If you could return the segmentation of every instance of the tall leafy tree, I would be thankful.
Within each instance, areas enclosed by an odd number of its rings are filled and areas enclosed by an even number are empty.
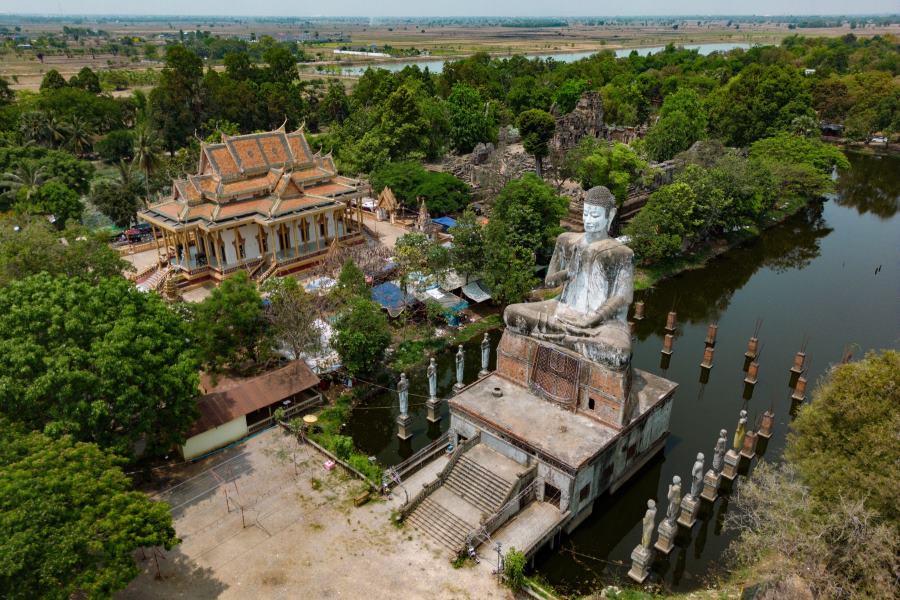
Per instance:
[[[145,494],[131,489],[131,482],[121,469],[125,461],[94,444],[78,442],[70,436],[55,438],[35,431],[29,432],[0,416],[0,525],[4,533],[0,538],[0,595],[7,598],[43,598],[63,600],[71,598],[112,598],[115,592],[124,588],[139,572],[133,553],[139,548],[158,546],[170,549],[178,543],[168,505],[150,500]]]
[[[485,235],[487,240],[506,239],[510,247],[522,248],[529,252],[539,256],[551,246],[557,235],[561,232],[560,221],[567,212],[567,200],[555,193],[553,188],[534,174],[526,173],[522,178],[509,182],[497,197],[490,213],[490,220]]]
[[[536,164],[537,176],[542,177],[542,161],[549,153],[549,142],[555,131],[555,118],[544,110],[532,109],[519,114],[518,125],[522,138],[522,142],[526,151],[534,156]]]
[[[145,441],[148,453],[160,453],[183,440],[196,415],[197,369],[182,320],[155,295],[142,293],[123,278],[102,279],[93,283],[80,278],[56,277],[43,273],[10,283],[0,290],[0,411],[10,418],[54,436],[71,433],[76,439],[93,442],[127,456],[133,455],[137,443]]]
[[[84,66],[77,74],[70,78],[69,85],[73,87],[76,87],[93,94],[98,94],[102,92],[99,78],[95,72],[87,66]]]
[[[697,93],[689,88],[683,88],[672,94],[667,96],[660,111],[660,118],[649,131],[646,137],[646,145],[649,156],[653,159],[659,161],[669,160],[678,153],[688,149],[695,142],[705,136],[707,122],[705,110]]]
[[[145,125],[141,125],[134,131],[133,164],[143,172],[146,195],[144,199],[145,204],[149,203],[150,199],[150,183],[152,175],[160,168],[163,162],[161,152],[160,141],[156,135],[150,128]]]
[[[386,316],[377,303],[367,298],[358,297],[352,300],[340,314],[334,325],[334,334],[331,339],[331,344],[340,357],[344,368],[353,376],[368,374],[376,370],[383,363],[384,353],[390,342],[391,337]]]
[[[320,312],[313,296],[305,291],[295,278],[290,277],[282,278],[269,278],[264,284],[263,290],[267,295],[265,315],[272,327],[272,333],[276,341],[290,350],[294,358],[298,358],[305,353],[317,351],[321,346],[321,331],[314,322],[320,317]]]
[[[51,216],[61,230],[67,221],[79,222],[84,209],[78,194],[58,181],[51,181],[40,186],[31,197],[16,204],[15,209],[25,213]]]
[[[567,157],[567,170],[571,171],[585,190],[595,186],[604,186],[610,189],[620,205],[627,196],[629,188],[641,175],[648,166],[646,161],[642,159],[632,147],[618,142],[608,143],[606,141],[585,137]]]
[[[534,273],[535,259],[534,252],[527,248],[511,244],[506,236],[500,235],[490,240],[486,247],[485,257],[487,265],[485,273],[485,281],[491,291],[493,300],[501,305],[523,301],[531,290],[539,283]]]
[[[165,61],[165,67],[161,70],[159,84],[151,91],[148,99],[152,122],[171,152],[185,144],[201,123],[201,90],[202,62],[199,56],[184,46],[175,44],[167,47]]]
[[[265,317],[262,299],[255,285],[244,271],[226,279],[202,302],[195,307],[192,325],[198,355],[205,368],[213,372],[227,369],[242,371],[256,367],[269,352],[271,328]]]
[[[444,276],[449,266],[449,254],[446,248],[422,233],[412,232],[404,235],[397,239],[394,253],[395,261],[400,272],[400,278],[405,290],[411,281],[411,275],[415,274],[428,283],[439,282]]]
[[[467,284],[471,276],[482,272],[486,264],[486,244],[484,227],[471,209],[467,209],[448,232],[454,237],[450,251],[450,263],[453,269],[464,276]]]
[[[61,233],[53,227],[43,217],[33,218],[21,218],[0,220],[0,286],[5,286],[14,281],[44,272],[51,274],[83,279],[95,286],[105,278],[118,277],[130,265],[121,259],[118,253],[109,247],[107,236],[70,223]]]
[[[118,174],[116,178],[105,178],[95,181],[90,194],[90,201],[98,210],[109,218],[116,226],[124,228],[137,221],[137,212],[142,206],[141,198],[144,190],[140,177],[136,175],[134,169],[127,163],[123,161],[117,165]]]
[[[93,143],[94,128],[87,120],[77,115],[70,118],[65,124],[65,131],[66,139],[65,146],[77,156],[82,157],[91,150]]]
[[[61,89],[68,85],[64,77],[56,69],[52,69],[44,75],[40,87],[41,91]]]
[[[450,129],[449,135],[451,148],[460,153],[466,153],[471,152],[475,145],[480,142],[495,141],[495,124],[485,103],[476,89],[464,84],[456,84],[447,100],[449,109]]]

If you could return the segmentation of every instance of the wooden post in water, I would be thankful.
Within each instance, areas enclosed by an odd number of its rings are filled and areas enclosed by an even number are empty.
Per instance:
[[[718,324],[710,324],[708,327],[706,336],[705,341],[706,346],[710,347],[714,347],[716,343]]]
[[[700,365],[703,369],[710,370],[713,366],[713,360],[714,348],[711,346],[707,346],[704,351],[703,359]]]
[[[665,327],[665,330],[671,333],[674,333],[677,327],[677,313],[674,311],[670,311],[667,315],[667,319]]]

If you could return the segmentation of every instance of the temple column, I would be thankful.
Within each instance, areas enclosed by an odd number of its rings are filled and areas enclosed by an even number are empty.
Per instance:
[[[294,240],[293,238],[299,233],[297,230],[297,219],[290,220],[289,235],[292,239],[292,253],[293,257],[297,257],[301,254],[299,246],[300,244],[300,239]]]
[[[207,264],[212,266],[212,260],[213,256],[210,251],[209,242],[209,236],[208,232],[201,231],[204,245],[205,252],[207,259]],[[215,266],[218,268],[218,265]]]
[[[157,237],[157,230],[155,225],[151,225],[151,232],[154,240],[155,246],[157,251],[158,263],[162,261],[160,249],[159,241]]]
[[[276,256],[278,242],[277,235],[275,232],[274,226],[269,226],[269,232],[271,236],[271,243],[270,250],[272,258],[273,264],[277,263],[277,254]]]
[[[216,231],[213,240],[214,247],[217,264],[220,271],[224,271],[224,268],[221,256],[221,233],[218,231]]]
[[[319,232],[320,230],[318,221],[320,213],[317,213],[312,216],[312,220],[315,239],[315,243],[316,251],[320,250],[320,237]]]

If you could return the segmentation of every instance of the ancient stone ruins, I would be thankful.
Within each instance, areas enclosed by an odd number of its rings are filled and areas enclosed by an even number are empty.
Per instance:
[[[450,401],[452,455],[435,479],[403,505],[399,515],[457,554],[489,541],[522,550],[529,558],[546,543],[554,544],[560,531],[571,531],[591,514],[594,500],[603,493],[614,492],[664,446],[676,383],[634,368],[631,363],[631,337],[626,319],[633,292],[633,257],[630,249],[607,234],[615,213],[615,203],[608,189],[600,187],[587,191],[583,208],[584,233],[563,234],[557,241],[546,282],[563,288],[557,300],[508,306],[504,316],[507,327],[498,346],[497,371],[488,373],[483,347],[482,372],[476,382],[462,386]]]

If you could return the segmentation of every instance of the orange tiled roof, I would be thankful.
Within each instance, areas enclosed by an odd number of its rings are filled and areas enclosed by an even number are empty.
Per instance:
[[[330,182],[306,188],[305,192],[310,195],[329,196],[352,189],[352,186],[334,182]]]
[[[302,197],[283,200],[280,202],[276,216],[280,216],[298,210],[313,206],[322,202],[322,200],[302,196]]]
[[[251,200],[230,203],[221,205],[217,218],[221,220],[246,215],[250,215],[256,213],[267,216],[273,204],[272,199],[266,198],[265,199]]]
[[[225,144],[217,144],[216,146],[207,146],[207,155],[210,159],[211,165],[216,173],[223,176],[228,176],[235,175],[240,173],[240,169],[232,156],[230,151]]]

